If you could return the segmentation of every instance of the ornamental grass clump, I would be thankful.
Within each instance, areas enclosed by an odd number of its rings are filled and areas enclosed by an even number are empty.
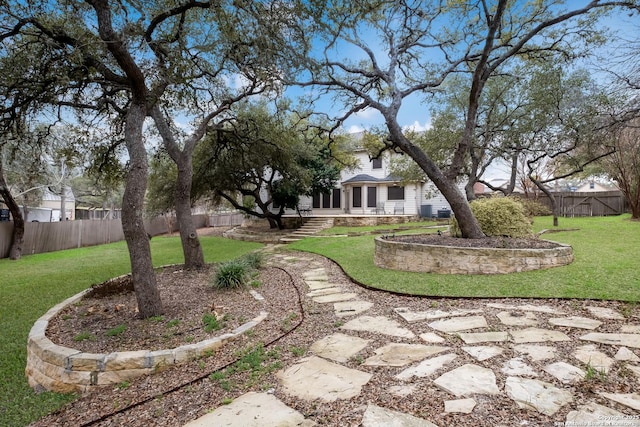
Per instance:
[[[489,237],[496,236],[515,238],[524,238],[533,236],[532,224],[524,209],[523,205],[516,199],[508,197],[491,197],[473,200],[470,204],[471,209],[485,235]],[[458,237],[462,235],[457,221],[453,217],[451,228],[451,235]]]
[[[256,252],[252,252],[242,257],[219,264],[213,279],[212,285],[217,288],[237,288],[247,285],[252,272],[254,272],[260,268],[262,264],[262,254]]]

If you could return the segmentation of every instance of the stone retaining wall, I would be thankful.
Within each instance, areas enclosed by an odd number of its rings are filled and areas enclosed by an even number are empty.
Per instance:
[[[389,224],[402,224],[402,223],[418,221],[419,217],[416,215],[405,215],[401,216],[397,215],[391,216],[390,214],[385,216],[337,216],[333,217],[334,221],[334,226],[369,226]]]
[[[92,289],[87,289],[55,306],[35,322],[28,336],[27,353],[27,365],[25,371],[30,386],[37,391],[47,390],[64,393],[74,392],[85,393],[93,386],[120,383],[147,374],[153,373],[174,365],[195,359],[215,351],[229,341],[236,338],[254,327],[267,317],[267,313],[263,312],[257,317],[229,333],[200,342],[171,349],[152,351],[147,350],[116,352],[108,354],[93,354],[55,344],[46,337],[46,331],[50,320],[62,309],[81,300]]]
[[[547,249],[518,249],[454,247],[400,242],[376,237],[374,260],[376,266],[389,269],[418,272],[426,272],[446,274],[501,274],[550,268],[569,264],[574,260],[571,246],[558,243],[558,247]]]

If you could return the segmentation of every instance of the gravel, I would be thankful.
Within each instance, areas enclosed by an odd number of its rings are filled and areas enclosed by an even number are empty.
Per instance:
[[[417,311],[430,309],[449,310],[484,307],[489,302],[508,304],[545,304],[563,311],[568,315],[584,315],[584,305],[597,305],[623,311],[638,322],[638,308],[616,302],[561,300],[419,298],[395,295],[363,289],[352,283],[334,263],[315,255],[305,254],[302,262],[278,261],[283,270],[274,266],[265,268],[260,275],[261,286],[256,290],[266,298],[260,304],[242,292],[217,296],[207,285],[210,271],[194,274],[167,269],[161,274],[176,278],[173,282],[201,282],[208,301],[195,308],[196,302],[180,303],[190,298],[181,286],[172,286],[179,295],[163,295],[167,311],[163,322],[179,318],[182,324],[196,325],[201,321],[202,313],[214,304],[222,305],[234,320],[240,317],[249,319],[259,310],[269,311],[267,319],[252,331],[226,346],[211,357],[201,359],[117,386],[104,386],[36,422],[33,426],[180,426],[249,391],[271,391],[285,403],[322,426],[359,426],[367,404],[372,403],[427,419],[440,426],[482,426],[549,425],[565,419],[569,404],[552,417],[532,411],[520,410],[504,393],[494,396],[473,396],[478,403],[472,414],[444,414],[441,401],[454,399],[429,381],[419,381],[411,394],[401,397],[389,393],[389,386],[405,384],[394,378],[403,368],[370,367],[360,364],[378,348],[390,342],[416,342],[406,339],[392,338],[368,332],[348,332],[373,341],[357,356],[344,365],[375,374],[359,396],[350,400],[331,402],[305,401],[283,394],[274,373],[311,354],[308,349],[315,340],[339,331],[345,319],[335,317],[332,304],[318,304],[303,296],[302,307],[297,301],[308,291],[301,278],[312,259],[327,270],[331,283],[339,284],[376,305],[365,314],[397,318],[392,308],[403,307]],[[597,398],[596,391],[632,392],[635,385],[627,379],[623,368],[614,368],[604,381],[586,381],[571,388],[577,405]],[[264,347],[262,365],[244,371],[238,364],[232,373],[227,366],[250,352]],[[504,356],[481,363],[494,368],[501,389],[506,377],[495,365],[516,356],[506,343]],[[479,363],[458,348],[465,344],[452,334],[444,344],[458,350],[456,364]],[[59,343],[78,346],[73,337],[78,331],[53,333]],[[118,304],[122,295],[115,294],[111,303],[104,301],[81,304],[77,313],[96,305],[100,307]],[[136,340],[125,337],[135,326],[129,326],[112,348],[122,349],[121,344],[136,346]],[[114,322],[137,324],[130,306],[126,304],[127,316],[118,315]],[[557,360],[571,360],[572,345],[559,346]],[[490,330],[505,330],[495,315],[486,315]],[[571,328],[558,328],[575,340],[585,332]],[[415,333],[431,332],[424,322],[410,326]],[[606,324],[599,328],[599,332],[616,331],[619,325]],[[181,339],[190,334],[196,339],[198,332],[192,330],[175,335]],[[120,413],[115,412],[133,404],[133,408]],[[139,328],[151,332],[157,325]],[[537,314],[541,320],[554,315]],[[161,330],[168,330],[166,323],[159,323]],[[97,341],[80,344],[101,346]],[[147,336],[148,343],[159,339]],[[619,405],[615,409],[630,412]],[[92,319],[97,313],[83,317]],[[493,309],[493,314],[503,310]],[[102,417],[106,419],[92,424]]]

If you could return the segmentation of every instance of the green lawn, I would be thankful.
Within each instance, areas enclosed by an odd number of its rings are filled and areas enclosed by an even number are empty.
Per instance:
[[[34,322],[52,306],[96,283],[130,272],[129,258],[125,242],[106,245],[27,256],[18,261],[0,260],[0,379],[0,426],[23,426],[58,408],[64,403],[73,400],[76,396],[53,393],[35,394],[28,386],[24,373],[26,362],[26,345],[28,333]],[[261,244],[236,241],[215,237],[202,237],[201,241],[207,262],[218,262],[233,259],[262,246]],[[158,266],[183,262],[179,237],[154,237],[151,242],[154,264]]]
[[[400,272],[378,268],[373,264],[374,240],[375,236],[369,235],[355,237],[306,239],[292,244],[289,248],[317,253],[333,259],[356,281],[376,288],[417,295],[467,297],[510,297],[607,299],[638,302],[640,298],[640,271],[637,266],[640,255],[640,222],[631,222],[628,215],[614,217],[592,218],[560,218],[560,229],[579,228],[579,230],[545,234],[543,238],[573,245],[575,261],[567,266],[544,270],[503,275],[446,275],[423,273]],[[552,229],[552,219],[548,217],[537,217],[534,222],[534,230]]]

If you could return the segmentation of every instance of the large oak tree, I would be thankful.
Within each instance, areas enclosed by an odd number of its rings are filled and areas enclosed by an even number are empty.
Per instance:
[[[298,21],[283,32],[283,24],[273,25],[268,35],[286,37],[291,48],[284,51],[281,60],[300,64],[300,74],[289,77],[298,84],[331,94],[344,105],[345,112],[339,119],[344,120],[366,109],[376,110],[382,115],[389,135],[387,142],[390,149],[399,148],[414,160],[449,202],[460,225],[463,238],[481,238],[483,234],[464,195],[457,189],[456,182],[467,165],[476,129],[479,101],[488,81],[520,56],[530,59],[553,61],[560,57],[584,54],[587,42],[594,41],[595,27],[599,14],[614,7],[639,8],[636,1],[592,1],[575,8],[566,7],[563,2],[548,1],[528,2],[513,2],[508,0],[439,2],[411,0],[391,1],[336,1],[327,6],[325,2],[301,0],[297,2],[282,2],[282,8],[292,5],[286,18],[298,16]],[[427,153],[409,139],[399,122],[399,114],[404,103],[411,97],[426,99],[450,77],[461,73],[468,74],[470,83],[467,94],[465,120],[462,134],[451,154],[449,163],[444,167],[439,166]]]

